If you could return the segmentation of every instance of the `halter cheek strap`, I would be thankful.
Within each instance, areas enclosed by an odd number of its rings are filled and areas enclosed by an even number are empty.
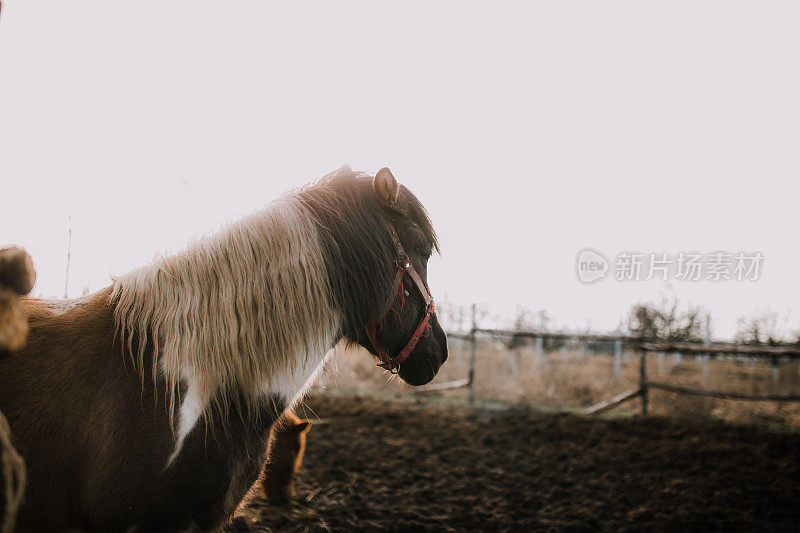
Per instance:
[[[388,370],[393,373],[397,373],[398,368],[411,354],[427,329],[431,315],[436,312],[434,302],[421,277],[417,272],[408,256],[405,252],[395,229],[389,222],[388,229],[398,255],[397,262],[398,269],[394,284],[397,294],[401,294],[404,275],[409,275],[425,303],[425,313],[416,328],[411,338],[399,353],[393,357],[388,354],[378,341],[376,329],[376,323],[372,322],[366,325],[366,333],[369,339],[378,355],[379,361],[377,366]],[[385,318],[387,311],[381,319]]]

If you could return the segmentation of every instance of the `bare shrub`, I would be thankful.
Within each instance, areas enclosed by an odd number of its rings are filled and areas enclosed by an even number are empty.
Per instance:
[[[739,343],[753,345],[774,345],[790,343],[800,343],[800,333],[789,331],[789,316],[781,317],[777,311],[768,308],[766,309],[759,309],[750,317],[740,317],[737,321],[737,328],[734,339]]]
[[[689,305],[682,309],[678,298],[663,297],[659,303],[648,302],[635,304],[630,311],[628,317],[628,328],[631,334],[648,341],[664,341],[669,342],[678,341],[693,342],[702,341],[705,337],[706,329],[709,313],[701,307]]]

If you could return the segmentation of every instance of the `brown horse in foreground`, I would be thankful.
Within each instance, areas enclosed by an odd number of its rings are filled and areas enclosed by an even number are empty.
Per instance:
[[[92,531],[213,530],[227,519],[256,480],[266,458],[269,428],[279,415],[305,394],[337,342],[360,344],[381,358],[382,364],[414,386],[430,382],[447,356],[446,339],[436,319],[425,281],[428,259],[438,243],[422,204],[384,168],[374,178],[343,169],[291,194],[172,255],[157,258],[153,264],[118,277],[111,286],[85,298],[64,303],[26,300],[30,329],[27,346],[15,354],[0,354],[0,408],[10,423],[15,445],[27,462],[29,485],[18,519],[19,531],[58,531],[72,527]],[[387,311],[406,292],[396,320],[385,320]]]

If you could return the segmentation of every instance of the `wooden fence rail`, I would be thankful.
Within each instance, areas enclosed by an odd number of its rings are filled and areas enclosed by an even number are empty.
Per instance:
[[[713,391],[688,387],[684,387],[655,382],[648,382],[648,388],[657,389],[672,392],[723,399],[731,399],[753,401],[771,401],[775,402],[796,401],[800,401],[800,395],[782,395],[768,394],[764,395],[760,394],[745,394],[733,392]]]
[[[673,352],[716,355],[746,355],[750,357],[767,357],[772,358],[779,357],[800,358],[800,345],[746,345],[731,343],[715,343],[709,344],[681,342],[667,343],[650,343],[644,342],[637,345],[639,349],[651,352]]]

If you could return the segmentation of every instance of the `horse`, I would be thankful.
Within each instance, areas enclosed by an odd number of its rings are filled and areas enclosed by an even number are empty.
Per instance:
[[[14,247],[0,248],[0,352],[13,352],[24,346],[28,331],[28,322],[24,307],[19,297],[30,292],[34,286],[36,275],[31,257],[24,250]],[[11,443],[11,432],[5,417],[0,410],[0,532],[6,533],[14,530],[17,510],[23,498],[26,478],[24,461]]]
[[[259,482],[265,496],[270,503],[280,504],[290,501],[293,495],[293,481],[294,475],[301,465],[306,443],[307,434],[311,427],[311,421],[297,417],[292,411],[287,410],[273,425],[271,430],[266,461]]]
[[[0,356],[0,406],[12,428],[15,444],[28,465],[28,492],[18,516],[18,531],[50,531],[74,528],[90,531],[212,531],[227,519],[256,480],[265,460],[271,424],[304,396],[337,345],[361,345],[378,360],[378,365],[414,386],[430,382],[447,358],[447,345],[427,285],[427,259],[440,248],[431,221],[422,203],[385,168],[373,176],[343,168],[271,202],[264,208],[224,226],[219,232],[197,239],[178,252],[157,256],[151,264],[111,279],[113,285],[68,303],[26,299],[30,330],[26,346],[14,355]]]
[[[0,248],[0,351],[7,352],[13,352],[24,346],[28,331],[28,323],[23,304],[19,297],[31,291],[34,285],[36,276],[32,260],[27,252],[19,248],[13,247]]]

